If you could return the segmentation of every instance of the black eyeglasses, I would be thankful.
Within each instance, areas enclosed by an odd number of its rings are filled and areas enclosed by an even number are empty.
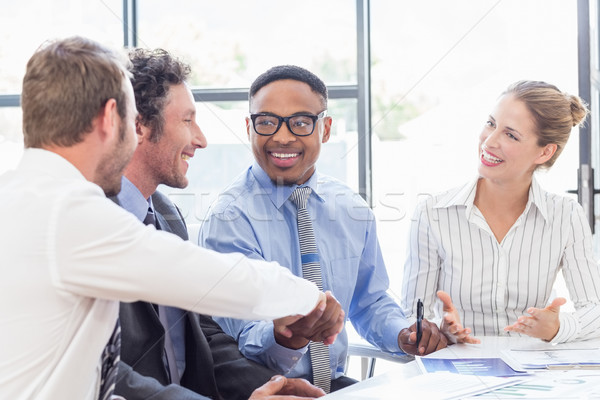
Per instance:
[[[310,136],[314,131],[317,120],[318,120],[327,116],[327,109],[317,115],[309,114],[299,114],[286,117],[282,117],[277,115],[266,113],[251,114],[250,117],[252,121],[255,132],[260,135],[267,136],[273,135],[278,132],[284,121],[286,123],[289,131],[296,136]]]

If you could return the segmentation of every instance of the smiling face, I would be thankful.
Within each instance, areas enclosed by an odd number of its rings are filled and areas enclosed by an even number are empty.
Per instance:
[[[259,135],[255,132],[250,118],[246,118],[246,126],[255,159],[260,166],[275,183],[288,185],[305,183],[313,174],[320,153],[321,145],[329,140],[331,125],[331,117],[326,117],[317,121],[314,131],[310,136],[296,136],[289,131],[287,126],[284,122],[274,135],[268,136]],[[303,82],[288,79],[271,82],[256,92],[250,102],[250,114],[269,113],[284,117],[300,114],[308,114],[317,115],[324,110],[323,101],[320,95],[312,91],[309,85]]]
[[[142,127],[144,138],[140,147],[147,161],[145,173],[152,179],[154,184],[163,184],[176,188],[184,188],[189,184],[186,175],[189,166],[187,161],[194,156],[196,148],[204,148],[207,144],[205,136],[196,122],[196,109],[192,93],[185,83],[170,86],[166,105],[163,110],[164,125],[162,134],[157,143],[147,139],[149,134],[147,127]]]
[[[539,146],[535,123],[524,102],[515,99],[511,94],[502,97],[489,117],[479,139],[479,173],[482,177],[496,181],[530,180],[534,170],[549,159],[556,149],[556,145]]]

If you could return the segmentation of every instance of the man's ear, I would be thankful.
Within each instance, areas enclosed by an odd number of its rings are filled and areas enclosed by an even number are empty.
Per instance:
[[[249,142],[250,140],[250,131],[252,128],[252,123],[250,118],[248,117],[246,117],[245,119],[247,134]]]
[[[118,139],[119,135],[119,128],[121,121],[120,117],[118,113],[117,104],[116,100],[111,98],[106,102],[104,106],[101,110],[97,118],[97,122],[98,130],[100,137],[102,141],[111,140],[116,136]]]
[[[332,118],[328,116],[323,119],[323,129],[324,127],[322,138],[320,142],[325,143],[329,140],[332,122]]]
[[[135,122],[138,145],[145,141],[148,141],[150,137],[151,133],[151,129],[145,125],[142,124],[141,120],[139,115],[138,115]]]

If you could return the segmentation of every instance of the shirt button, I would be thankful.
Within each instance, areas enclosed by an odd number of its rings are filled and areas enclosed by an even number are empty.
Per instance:
[[[293,361],[297,361],[299,358],[297,356],[293,356],[292,359]]]

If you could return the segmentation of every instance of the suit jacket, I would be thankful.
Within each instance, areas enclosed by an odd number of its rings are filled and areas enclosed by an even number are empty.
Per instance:
[[[165,332],[153,305],[145,302],[120,303],[121,343],[121,360],[115,393],[124,397],[128,400],[145,399],[161,400],[198,399],[207,399],[204,396],[214,399],[248,399],[252,391],[266,382],[277,373],[244,357],[239,351],[237,342],[223,331],[211,317],[190,312],[186,312],[185,331],[185,348],[186,366],[179,385],[170,384],[168,372],[163,361],[164,337]],[[181,214],[175,205],[163,194],[155,192],[152,197],[158,229],[171,232],[186,240],[188,239],[187,229]]]

